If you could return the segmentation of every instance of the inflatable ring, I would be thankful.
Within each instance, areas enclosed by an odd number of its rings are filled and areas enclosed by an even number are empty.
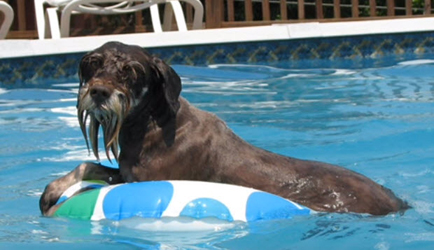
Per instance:
[[[181,217],[185,216],[196,219],[215,218],[231,222],[236,221],[252,222],[262,220],[287,219],[295,216],[306,215],[313,213],[310,209],[275,195],[249,188],[228,184],[194,181],[155,181],[110,185],[96,181],[82,181],[70,187],[58,201],[59,207],[53,216],[84,219],[89,220],[98,220],[107,219],[116,221],[134,217],[150,218]],[[80,189],[85,191],[75,195]]]

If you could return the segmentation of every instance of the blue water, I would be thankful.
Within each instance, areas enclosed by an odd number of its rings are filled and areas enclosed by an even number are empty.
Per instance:
[[[208,67],[174,66],[184,82],[183,96],[198,107],[213,112],[226,121],[237,134],[254,145],[285,155],[337,164],[361,173],[390,188],[414,207],[403,215],[395,214],[381,217],[347,214],[325,214],[288,220],[261,222],[250,224],[236,223],[203,231],[174,232],[169,229],[158,231],[137,227],[137,221],[118,223],[107,221],[93,222],[41,217],[38,206],[39,197],[46,184],[71,170],[83,160],[90,159],[75,116],[77,82],[52,84],[45,86],[16,89],[9,87],[0,90],[0,249],[7,249],[105,249],[365,249],[434,249],[434,60],[388,62],[388,66],[369,68],[286,69],[282,67],[272,67],[248,65],[215,65]]]

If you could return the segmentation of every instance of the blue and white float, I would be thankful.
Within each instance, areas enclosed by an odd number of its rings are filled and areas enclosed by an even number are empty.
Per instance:
[[[53,216],[84,219],[89,220],[101,220],[105,219],[117,221],[135,217],[158,219],[181,217],[200,219],[214,218],[228,222],[238,221],[249,222],[264,220],[285,219],[312,214],[312,210],[283,198],[272,194],[250,188],[227,184],[195,181],[155,181],[110,185],[96,181],[82,181],[70,187],[58,201],[59,207]],[[73,194],[82,189],[90,189],[75,195]]]

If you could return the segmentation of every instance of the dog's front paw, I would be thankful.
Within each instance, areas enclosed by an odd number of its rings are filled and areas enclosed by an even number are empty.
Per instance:
[[[69,188],[73,185],[83,180],[100,180],[105,182],[109,184],[115,184],[123,182],[120,174],[118,169],[107,168],[99,164],[89,162],[85,162],[76,167],[75,169],[66,175],[54,181],[47,185],[40,199],[40,209],[43,215],[47,216],[51,216],[56,210],[56,204],[63,193]]]
[[[44,191],[40,199],[39,204],[41,212],[44,216],[50,216],[50,208],[54,206],[57,202],[62,194],[65,190],[62,190],[58,185],[56,186],[55,182],[53,182],[46,186]]]

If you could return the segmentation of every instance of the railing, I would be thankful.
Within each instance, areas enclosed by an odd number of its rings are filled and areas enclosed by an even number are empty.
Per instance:
[[[275,23],[283,23],[306,22],[317,21],[321,22],[334,21],[344,21],[374,19],[415,17],[426,16],[432,16],[432,0],[206,0],[206,28],[213,28],[235,27],[246,26],[267,25]]]
[[[318,22],[341,21],[392,18],[406,18],[428,16],[432,16],[432,0],[201,0],[205,8],[204,28],[219,28],[264,25],[269,25],[275,23],[288,23],[320,21]],[[71,26],[71,36],[110,34],[142,32],[152,31],[151,20],[149,10],[142,12],[138,12],[134,15],[105,16],[81,15],[72,19]],[[30,39],[37,38],[36,25],[33,0],[0,0],[8,2],[13,8],[15,12],[15,18],[7,38],[22,39]],[[184,6],[186,15],[187,23],[191,23],[193,19],[193,10],[188,6]]]

